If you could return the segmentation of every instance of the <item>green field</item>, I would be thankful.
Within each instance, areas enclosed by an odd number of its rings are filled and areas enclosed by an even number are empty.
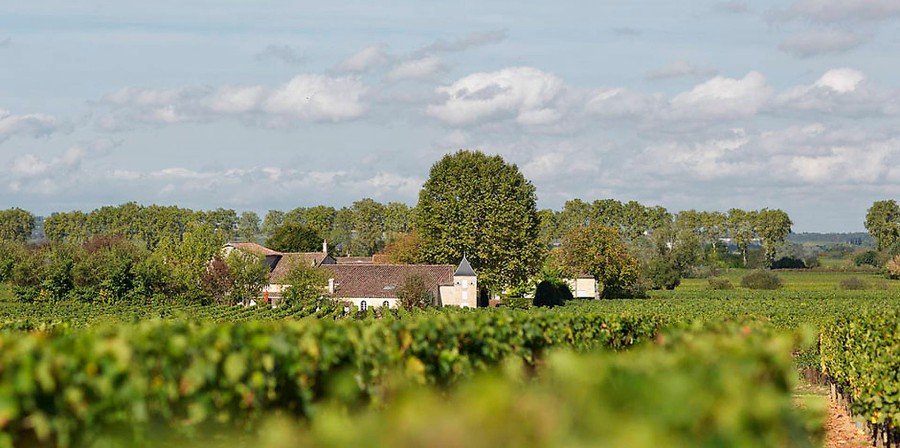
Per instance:
[[[900,281],[888,281],[883,274],[871,272],[848,272],[817,270],[784,270],[782,271],[773,271],[781,278],[784,283],[783,291],[826,292],[841,291],[839,285],[842,280],[853,277],[859,278],[865,282],[868,290],[886,290],[890,292],[900,292]],[[674,291],[678,292],[703,290],[707,289],[708,279],[684,279],[679,287]],[[743,269],[729,269],[718,277],[728,279],[736,288],[740,288],[741,278],[750,271]]]

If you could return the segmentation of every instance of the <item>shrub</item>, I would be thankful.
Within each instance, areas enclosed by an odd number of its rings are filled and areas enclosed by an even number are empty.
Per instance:
[[[661,258],[657,258],[649,262],[646,271],[646,275],[652,289],[657,290],[661,289],[672,290],[676,288],[681,283],[681,273],[677,267],[669,260]]]
[[[531,307],[532,303],[531,299],[516,297],[504,297],[502,301],[503,306],[513,309],[528,309]]]
[[[807,267],[803,260],[798,258],[788,257],[783,257],[776,261],[772,264],[771,269],[806,269]]]
[[[881,265],[878,252],[873,250],[869,250],[860,253],[854,257],[854,264],[859,267],[864,266],[880,267]]]
[[[812,269],[818,268],[821,267],[821,263],[817,256],[811,256],[803,260],[807,268]]]
[[[900,279],[900,255],[890,260],[886,265],[886,271],[888,278],[893,279]]]
[[[782,288],[783,284],[782,280],[775,274],[769,271],[763,270],[756,270],[744,276],[741,281],[741,286],[749,289],[760,290],[776,290]]]
[[[867,284],[857,277],[853,276],[854,277],[850,277],[842,279],[839,284],[840,289],[845,290],[862,290],[867,288]]]
[[[734,287],[730,280],[722,278],[709,278],[708,283],[707,289],[712,290],[729,290],[734,289]]]
[[[534,307],[544,307],[563,306],[566,300],[571,300],[574,298],[572,293],[567,284],[563,282],[557,282],[545,280],[540,282],[537,286],[533,302]]]
[[[418,274],[414,274],[406,278],[403,283],[398,289],[396,293],[401,307],[407,310],[418,309],[424,309],[433,305],[435,300],[434,295],[427,285],[424,277]]]

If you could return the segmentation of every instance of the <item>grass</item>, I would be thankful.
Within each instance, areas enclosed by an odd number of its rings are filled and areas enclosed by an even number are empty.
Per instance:
[[[840,291],[839,285],[842,280],[852,277],[856,277],[865,282],[869,290],[879,290],[886,286],[888,291],[895,292],[900,291],[900,281],[889,281],[883,275],[875,273],[818,271],[813,270],[805,271],[774,271],[784,282],[783,291],[804,291],[809,292]],[[708,287],[708,279],[684,279],[675,292],[688,292],[704,290]],[[718,277],[728,279],[738,289],[740,289],[741,278],[750,271],[745,269],[733,269],[725,272]]]

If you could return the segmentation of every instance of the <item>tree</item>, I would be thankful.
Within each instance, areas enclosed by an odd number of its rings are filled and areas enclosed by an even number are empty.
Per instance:
[[[269,210],[265,216],[262,224],[261,231],[265,239],[270,238],[276,230],[284,224],[285,216],[283,212],[276,210]]]
[[[201,275],[201,287],[206,296],[212,299],[216,304],[226,304],[231,294],[234,282],[227,264],[225,260],[221,255],[217,254],[209,264],[207,268]]]
[[[769,209],[765,208],[755,213],[755,224],[754,229],[759,238],[765,254],[766,263],[769,267],[774,262],[776,257],[778,246],[783,243],[791,230],[792,222],[786,212],[778,209]]]
[[[0,210],[0,241],[7,241],[24,243],[31,237],[35,224],[35,218],[31,213],[19,208],[4,210]]]
[[[386,255],[390,263],[395,264],[419,264],[422,260],[422,242],[417,232],[414,231],[409,233],[403,234],[398,236],[383,249],[383,254]]]
[[[574,297],[568,285],[561,281],[543,280],[537,284],[532,304],[536,307],[551,307],[564,305],[567,300],[572,300]]]
[[[535,188],[521,173],[516,165],[507,163],[499,156],[489,156],[477,151],[460,151],[445,156],[431,168],[430,176],[420,193],[416,214],[417,229],[422,239],[422,251],[425,261],[432,263],[455,264],[465,255],[479,274],[479,284],[490,290],[497,290],[524,282],[540,268],[543,250],[539,238],[540,227],[536,207]]]
[[[595,215],[599,212],[592,209],[591,205],[586,203],[578,198],[566,201],[557,217],[557,221],[558,231],[560,235],[565,235],[575,228],[589,225],[592,221],[592,214]]]
[[[733,242],[741,253],[744,265],[747,266],[747,251],[755,236],[754,228],[755,218],[755,212],[750,212],[739,209],[732,209],[728,211],[727,222],[728,232]]]
[[[610,298],[620,294],[632,283],[636,281],[639,273],[638,262],[628,251],[617,229],[597,224],[592,224],[586,227],[577,227],[564,237],[561,248],[561,257],[571,276],[584,273],[592,276],[599,284],[603,286],[602,291],[598,291],[598,297]]]
[[[231,252],[225,260],[231,281],[231,289],[229,297],[232,302],[238,302],[248,306],[250,301],[260,296],[261,293],[268,283],[268,278],[269,270],[261,257],[240,250],[236,250]]]
[[[384,206],[384,229],[387,236],[387,241],[390,242],[398,235],[409,233],[412,229],[412,220],[413,212],[408,205],[398,202],[390,202]]]
[[[548,248],[559,237],[558,226],[557,213],[550,209],[543,209],[538,211],[538,217],[540,225],[539,239],[542,246]]]
[[[328,239],[332,244],[332,246],[337,253],[346,255],[350,253],[350,248],[352,239],[354,223],[354,214],[351,209],[344,207],[335,212],[333,223]]]
[[[249,211],[241,213],[237,227],[237,235],[245,241],[251,242],[255,242],[260,233],[260,218],[255,212]]]
[[[212,225],[207,224],[191,223],[180,239],[174,238],[165,240],[157,247],[152,256],[166,266],[174,290],[183,297],[190,300],[207,297],[202,288],[201,277],[208,267],[210,262],[220,251],[224,242],[223,235],[213,229]]]
[[[306,209],[303,213],[303,223],[305,224],[319,235],[321,240],[327,238],[334,225],[336,215],[336,211],[333,207],[327,206],[316,206]]]
[[[885,200],[874,202],[867,212],[865,226],[869,233],[876,241],[878,250],[885,250],[900,241],[900,207],[895,200]]]
[[[420,309],[424,309],[433,305],[435,301],[434,293],[428,287],[424,277],[418,274],[414,274],[405,278],[402,284],[397,288],[396,292],[399,303],[401,307],[407,310]]]
[[[322,244],[322,240],[318,234],[314,231],[305,225],[292,222],[287,222],[275,230],[274,234],[270,238],[266,240],[266,246],[271,249],[282,252],[311,252],[320,250]]]
[[[283,284],[290,286],[283,292],[283,299],[288,305],[314,308],[329,304],[325,301],[331,302],[331,299],[325,297],[326,289],[329,278],[329,274],[324,269],[312,266],[305,263],[299,263],[284,277]]]
[[[385,209],[383,205],[369,198],[366,198],[353,203],[351,208],[353,215],[353,236],[350,243],[350,254],[354,256],[370,256],[378,251],[383,247],[385,231]]]

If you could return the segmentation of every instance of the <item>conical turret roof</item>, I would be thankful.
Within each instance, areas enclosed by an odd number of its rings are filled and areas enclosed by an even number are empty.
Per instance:
[[[465,255],[464,256],[453,276],[469,276],[474,277],[477,275],[468,261]]]

